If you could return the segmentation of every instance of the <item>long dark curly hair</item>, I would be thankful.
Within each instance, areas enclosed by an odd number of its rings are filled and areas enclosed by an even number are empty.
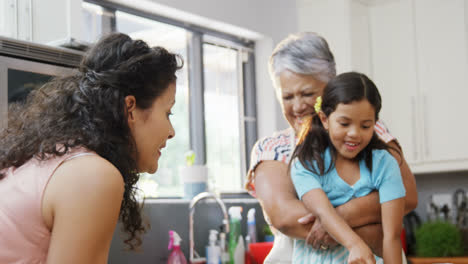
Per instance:
[[[339,104],[347,104],[365,99],[374,107],[375,113],[375,120],[379,120],[379,113],[382,106],[382,102],[380,94],[376,86],[366,75],[355,72],[348,72],[337,76],[327,83],[322,96],[322,100],[321,111],[328,117],[334,112]],[[291,164],[297,158],[305,168],[315,174],[322,175],[328,172],[333,166],[336,160],[336,150],[331,142],[329,135],[323,126],[318,114],[313,114],[315,115],[306,122],[299,135],[299,141],[291,157]],[[356,159],[360,160],[364,159],[366,165],[371,172],[372,170],[372,149],[392,149],[401,154],[398,149],[392,148],[379,139],[378,135],[374,131],[373,135],[368,145],[357,155]],[[330,147],[332,161],[326,169],[323,155],[327,147]],[[313,167],[313,161],[317,163]]]
[[[145,231],[139,207],[135,197],[136,189],[135,185],[139,178],[136,157],[136,146],[128,125],[125,97],[131,95],[135,96],[137,108],[148,109],[153,103],[167,88],[169,84],[176,81],[176,72],[183,64],[181,57],[160,47],[151,48],[142,40],[133,40],[125,34],[115,33],[102,38],[84,57],[76,74],[70,76],[58,78],[31,92],[24,105],[12,105],[8,115],[8,127],[0,133],[0,170],[11,167],[19,167],[32,158],[43,160],[68,153],[72,148],[83,147],[94,152],[111,162],[120,172],[124,180],[125,187],[120,215],[124,230],[130,235],[124,242],[133,250],[141,244],[140,234]],[[6,176],[0,173],[0,179]]]

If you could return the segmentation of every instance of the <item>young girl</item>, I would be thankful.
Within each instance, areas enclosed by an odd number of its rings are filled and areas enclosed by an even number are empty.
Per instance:
[[[375,263],[375,258],[370,249],[365,243],[346,223],[336,212],[334,208],[356,197],[362,197],[374,190],[378,190],[381,204],[383,235],[383,257],[385,264],[402,262],[400,238],[404,208],[405,189],[402,181],[398,163],[387,150],[387,146],[379,140],[373,129],[381,107],[381,97],[374,83],[363,74],[351,72],[339,75],[330,81],[325,88],[323,98],[318,98],[315,107],[316,113],[303,128],[299,141],[291,160],[291,177],[299,197],[305,205],[317,218],[328,233],[342,245],[332,249],[322,246],[314,248],[301,240],[296,240],[293,255],[293,263]]]

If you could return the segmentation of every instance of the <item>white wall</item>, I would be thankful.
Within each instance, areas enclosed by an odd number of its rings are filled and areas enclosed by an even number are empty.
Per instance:
[[[334,54],[338,73],[348,71],[351,69],[351,40],[350,25],[351,19],[350,8],[350,4],[349,0],[297,0],[298,10],[298,31],[309,31],[318,33],[326,39],[329,44],[331,50]]]
[[[297,16],[296,1],[272,0],[179,0],[151,0],[152,2],[183,11],[216,21],[220,21],[232,25],[253,31],[273,40],[275,44],[293,31],[297,30]],[[184,20],[184,17],[178,18]],[[217,30],[223,30],[221,27]]]

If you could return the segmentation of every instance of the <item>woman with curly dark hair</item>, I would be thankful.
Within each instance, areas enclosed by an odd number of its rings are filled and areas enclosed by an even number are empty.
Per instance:
[[[119,217],[123,224],[123,228],[129,235],[125,242],[132,250],[141,243],[139,236],[144,230],[139,206],[135,197],[136,183],[140,172],[154,173],[157,169],[161,150],[175,133],[169,118],[175,99],[176,71],[183,66],[180,57],[160,47],[150,48],[144,41],[134,40],[123,34],[111,34],[98,42],[85,56],[76,75],[56,79],[31,93],[25,104],[10,112],[8,126],[0,135],[0,259],[1,263],[106,263],[113,233]]]

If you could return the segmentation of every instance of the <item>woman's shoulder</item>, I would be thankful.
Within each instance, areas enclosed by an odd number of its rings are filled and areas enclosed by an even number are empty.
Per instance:
[[[262,148],[269,148],[276,147],[279,145],[287,145],[291,144],[292,140],[294,140],[294,133],[291,127],[286,129],[274,132],[272,135],[264,137],[258,140],[255,145]]]
[[[94,256],[106,255],[118,219],[124,192],[124,184],[123,179],[117,168],[105,159],[97,155],[83,155],[64,161],[56,170],[52,176],[44,194],[42,206],[42,213],[45,222],[52,232],[48,258],[67,259],[74,255],[63,255],[62,251],[84,249],[75,241],[91,241],[90,248],[94,251],[84,258],[88,260]],[[81,229],[75,228],[78,222]]]
[[[62,163],[57,167],[52,176],[47,189],[51,189],[48,187],[63,187],[69,190],[94,190],[98,192],[110,192],[123,193],[124,185],[123,177],[118,169],[109,161],[93,152],[83,149],[70,152]]]
[[[66,160],[62,166],[66,167],[73,174],[75,169],[82,171],[88,172],[88,176],[80,176],[83,177],[88,177],[94,179],[99,182],[101,181],[103,182],[114,181],[123,183],[123,179],[121,174],[119,170],[109,161],[93,152],[81,152],[81,154],[73,155]]]
[[[390,132],[386,125],[384,123],[381,119],[377,121],[374,127],[375,131],[378,136],[383,142],[388,143],[395,139],[395,138]]]
[[[293,145],[295,138],[294,131],[291,129],[285,129],[274,133],[270,136],[265,137],[258,140],[252,149],[251,156],[251,163],[257,163],[262,160],[274,160],[284,162],[289,162],[289,156],[293,149]]]
[[[62,161],[53,172],[45,189],[44,190],[42,208],[45,221],[48,227],[51,227],[54,221],[52,216],[60,211],[70,215],[68,207],[83,208],[81,210],[85,210],[84,208],[91,208],[99,204],[115,204],[115,206],[120,206],[124,190],[124,183],[123,178],[118,169],[108,161],[95,153],[78,150],[67,153]]]

